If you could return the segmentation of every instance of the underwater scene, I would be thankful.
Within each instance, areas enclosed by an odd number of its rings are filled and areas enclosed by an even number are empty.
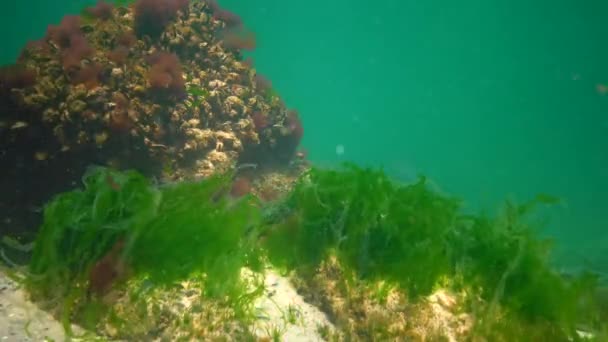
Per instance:
[[[34,0],[0,3],[1,26],[6,35],[0,57],[0,341],[608,341],[608,24],[608,2],[598,1],[424,2],[406,0],[352,1],[207,0]]]

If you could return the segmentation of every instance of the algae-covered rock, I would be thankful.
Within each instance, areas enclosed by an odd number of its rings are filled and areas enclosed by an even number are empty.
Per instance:
[[[134,168],[149,176],[171,180],[206,177],[232,168],[240,162],[273,165],[287,165],[292,158],[301,136],[301,123],[268,88],[260,84],[254,67],[243,61],[239,46],[226,43],[232,33],[226,33],[232,23],[224,10],[205,1],[155,1],[139,0],[131,7],[114,7],[103,2],[78,16],[68,15],[57,25],[51,25],[43,38],[26,46],[16,64],[1,73],[0,100],[3,106],[0,130],[0,177],[4,191],[0,198],[0,216],[11,221],[8,225],[14,229],[34,229],[39,222],[28,208],[39,207],[55,193],[73,188],[89,164],[111,165],[121,169]],[[41,150],[47,155],[43,160],[36,157]],[[23,129],[10,128],[21,122]]]

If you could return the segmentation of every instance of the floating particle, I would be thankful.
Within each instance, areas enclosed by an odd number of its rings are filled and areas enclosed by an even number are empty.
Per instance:
[[[337,145],[335,150],[337,155],[340,156],[344,154],[345,153],[345,149],[344,145],[340,144]]]

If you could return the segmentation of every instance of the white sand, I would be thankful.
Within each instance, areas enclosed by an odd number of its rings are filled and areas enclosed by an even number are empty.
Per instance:
[[[264,295],[259,298],[255,305],[259,318],[254,327],[254,332],[259,336],[269,336],[273,330],[279,332],[282,341],[296,342],[313,341],[324,341],[317,331],[319,326],[326,326],[333,331],[333,327],[324,313],[312,305],[305,302],[292,285],[287,278],[283,277],[271,270],[267,270],[265,276],[265,284],[266,290]]]
[[[55,341],[61,341],[65,340],[65,334],[62,325],[46,312],[41,310],[27,299],[26,293],[21,289],[19,284],[15,282],[6,275],[2,269],[0,269],[0,341],[43,341],[46,339],[51,339]]]
[[[323,341],[317,330],[319,326],[325,326],[334,329],[323,313],[315,307],[305,302],[286,278],[271,270],[267,270],[265,283],[266,291],[256,302],[256,308],[259,318],[254,327],[254,332],[261,337],[272,337],[273,332],[279,333],[282,341],[298,342],[311,341]],[[20,285],[8,277],[0,267],[0,341],[42,341],[46,340],[65,341],[66,337],[62,325],[48,313],[40,309],[27,299],[27,295]],[[83,332],[79,327],[73,326],[74,331],[78,334]]]

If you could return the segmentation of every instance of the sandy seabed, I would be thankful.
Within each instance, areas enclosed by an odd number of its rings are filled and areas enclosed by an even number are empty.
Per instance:
[[[272,330],[279,330],[283,341],[307,342],[318,341],[323,341],[317,330],[320,325],[332,327],[324,313],[312,305],[305,302],[288,280],[269,269],[266,273],[265,285],[266,289],[264,294],[255,302],[256,310],[259,314],[253,330],[258,337],[267,337]],[[20,285],[9,277],[4,271],[0,270],[0,341],[42,341],[46,340],[61,341],[67,340],[62,324],[48,313],[42,310],[28,299],[27,294]],[[296,322],[288,322],[286,316],[291,310]],[[77,334],[84,332],[80,327],[73,326],[73,331]]]

